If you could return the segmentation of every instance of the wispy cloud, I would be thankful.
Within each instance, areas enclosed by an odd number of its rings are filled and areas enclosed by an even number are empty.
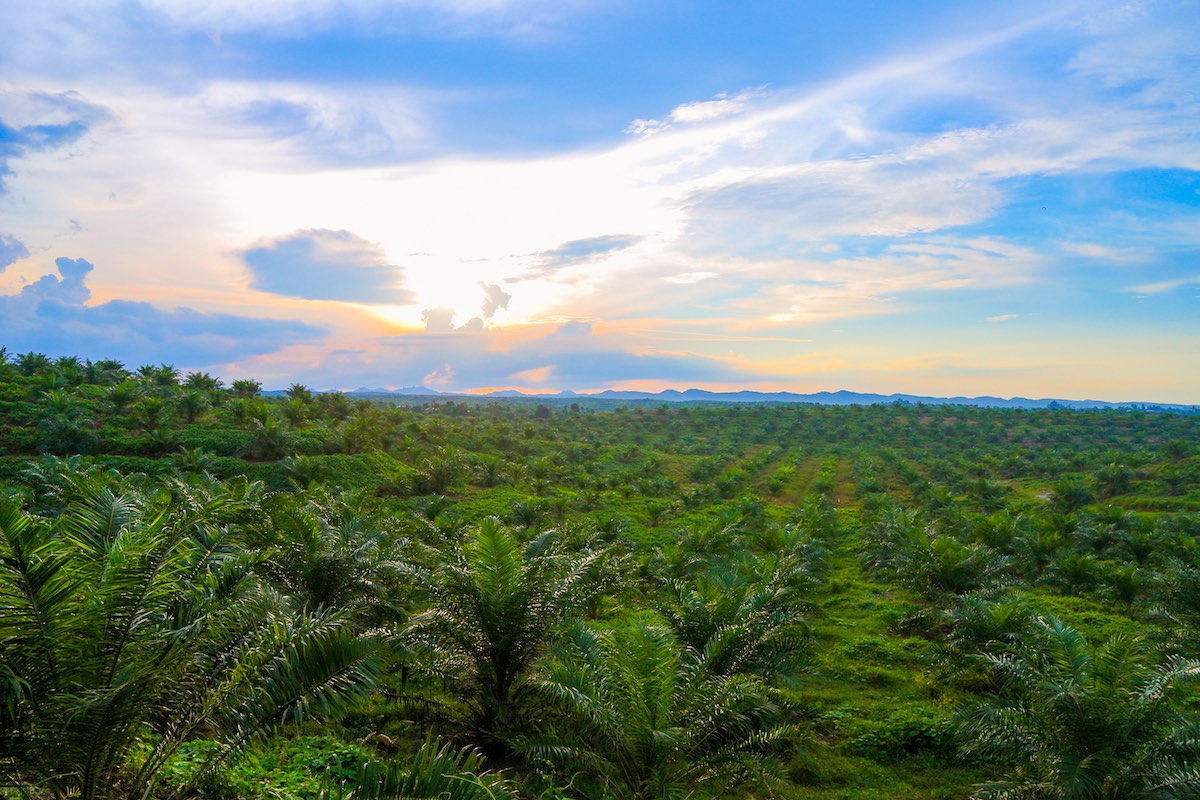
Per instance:
[[[96,126],[110,121],[111,115],[108,109],[85,100],[77,92],[0,91],[0,193],[5,189],[4,178],[12,172],[10,162],[33,153],[59,150],[75,144],[82,139]]]
[[[702,272],[692,272],[680,273],[663,277],[661,280],[669,283],[686,285],[693,284],[715,277],[717,277],[718,273],[701,271]]]
[[[1118,264],[1130,264],[1150,260],[1154,254],[1142,248],[1118,247],[1092,242],[1064,242],[1061,246],[1062,251],[1089,259],[1093,259]]]
[[[733,95],[722,93],[712,99],[681,104],[673,109],[665,120],[653,119],[635,119],[626,129],[626,133],[642,136],[650,136],[661,132],[677,124],[686,125],[710,122],[739,114],[746,110],[752,100],[763,93],[763,87],[745,89]]]
[[[258,0],[250,4],[239,0],[142,0],[142,5],[160,16],[167,24],[192,30],[233,32],[266,30],[287,35],[307,34],[315,28],[373,25],[377,32],[395,35],[406,34],[402,24],[420,24],[423,33],[450,35],[528,36],[547,33],[564,20],[586,13],[592,8],[612,4],[575,0],[556,2],[549,0],[362,0],[349,6],[337,0]]]
[[[531,267],[521,278],[529,278],[546,276],[564,268],[593,263],[610,254],[624,250],[638,243],[643,237],[639,236],[618,234],[610,234],[566,242],[552,249],[535,253],[528,261]]]
[[[1141,294],[1161,294],[1171,292],[1183,287],[1200,286],[1200,275],[1192,275],[1179,278],[1142,284],[1130,287],[1129,291]]]
[[[911,307],[913,296],[934,292],[976,291],[1024,284],[1032,281],[1045,259],[1034,250],[991,239],[965,240],[947,236],[889,245],[876,254],[752,262],[741,267],[741,278],[763,288],[729,304],[752,323],[793,324],[894,313]]]

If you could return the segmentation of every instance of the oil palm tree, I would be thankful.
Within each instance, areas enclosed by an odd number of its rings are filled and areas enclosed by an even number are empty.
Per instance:
[[[981,654],[1001,655],[1014,653],[1025,643],[1036,618],[1030,606],[1018,595],[990,599],[986,593],[975,593],[962,596],[951,607],[931,609],[926,615],[931,623],[929,633],[934,642],[931,654],[940,678],[950,685],[980,689],[998,689],[1000,685],[994,671],[979,663]]]
[[[160,388],[175,388],[178,384],[179,370],[170,364],[162,363],[158,366],[146,364],[138,368],[137,375],[150,385]]]
[[[248,459],[264,461],[281,459],[291,454],[295,448],[294,438],[286,425],[273,417],[269,417],[261,421],[256,420],[251,427],[251,438],[246,447],[245,454]]]
[[[39,353],[29,352],[24,354],[19,354],[14,361],[20,374],[26,377],[31,377],[40,372],[50,370],[53,364],[46,355]]]
[[[589,604],[606,587],[608,555],[606,548],[583,549],[578,555],[566,549],[553,531],[524,544],[494,517],[469,530],[460,541],[452,533],[445,537],[432,528],[431,542],[417,546],[409,575],[427,596],[427,609],[414,617],[402,632],[407,642],[431,654],[430,671],[452,681],[453,689],[463,704],[465,722],[484,747],[499,750],[508,731],[519,721],[520,710],[528,695],[530,673],[556,627]]]
[[[230,388],[235,396],[241,398],[250,398],[257,397],[260,393],[263,385],[258,381],[252,379],[244,378],[232,381]]]
[[[529,758],[548,762],[569,774],[593,796],[626,800],[654,800],[689,796],[701,786],[718,795],[729,784],[770,781],[777,768],[773,755],[792,730],[779,722],[779,710],[766,699],[765,687],[756,677],[713,675],[688,653],[668,628],[640,620],[599,632],[578,627],[572,647],[550,663],[538,685],[539,692],[560,710],[562,723],[551,727],[543,736],[520,739],[517,748]]]
[[[755,674],[767,680],[795,674],[802,664],[810,639],[801,599],[787,584],[787,572],[773,571],[757,582],[733,569],[703,573],[690,582],[674,581],[669,585],[669,599],[656,606],[680,643],[688,649],[711,675]]]
[[[68,504],[121,483],[119,475],[114,471],[93,463],[86,456],[74,455],[63,458],[49,455],[32,462],[21,476],[22,481],[33,490],[33,496],[39,512],[49,515],[63,512]]]
[[[201,734],[222,744],[212,758],[226,757],[283,719],[338,706],[374,681],[376,643],[355,636],[338,614],[290,611],[279,595],[254,578],[252,560],[230,539],[245,505],[230,497],[211,497],[200,505],[110,493],[77,498],[53,523],[30,514],[8,501],[0,501],[0,772],[26,796],[100,798],[145,797],[154,790],[157,773],[187,740]]]
[[[105,402],[114,414],[123,414],[140,396],[141,388],[135,381],[126,379],[113,384],[105,392],[103,396]]]
[[[207,373],[198,371],[188,373],[183,383],[184,387],[189,389],[209,393],[225,388],[223,382]]]
[[[961,719],[967,752],[994,758],[1014,767],[1007,778],[979,786],[974,797],[983,800],[1030,798],[1057,800],[1161,800],[1200,797],[1200,722],[1180,704],[1184,693],[1200,684],[1200,662],[1172,659],[1158,665],[1145,641],[1118,635],[1092,647],[1079,632],[1055,619],[1039,619],[1028,645],[1014,654],[983,656],[1003,688],[991,698],[963,712]]]
[[[187,389],[180,394],[177,401],[177,406],[187,424],[192,425],[201,417],[211,404],[209,398],[205,393],[192,389]]]
[[[929,600],[937,600],[949,594],[961,595],[997,582],[1005,577],[1011,561],[985,545],[963,543],[953,536],[939,533],[935,524],[922,525],[916,513],[896,508],[885,511],[878,524],[868,531],[870,539],[863,558],[869,567],[893,574],[900,583],[924,594]]]
[[[363,625],[377,624],[395,617],[396,610],[390,601],[400,570],[394,538],[380,527],[377,515],[361,491],[334,492],[316,486],[302,498],[289,494],[272,495],[264,500],[264,512],[253,525],[254,535],[253,543],[265,553],[257,569],[296,602],[310,609],[337,609],[352,615]]]

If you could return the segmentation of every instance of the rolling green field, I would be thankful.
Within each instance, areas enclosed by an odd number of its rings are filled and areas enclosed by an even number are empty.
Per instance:
[[[1169,798],[1200,793],[1200,415],[1124,411],[998,410],[952,406],[610,405],[436,399],[385,405],[293,386],[283,398],[264,398],[253,380],[224,385],[207,375],[29,355],[0,360],[0,787],[5,797],[422,797]]]

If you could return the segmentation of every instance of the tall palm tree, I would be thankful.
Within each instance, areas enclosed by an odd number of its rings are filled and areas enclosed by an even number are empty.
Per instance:
[[[133,380],[123,380],[110,386],[103,396],[104,400],[114,413],[121,414],[140,397],[141,387]]]
[[[243,398],[253,398],[258,396],[262,389],[262,384],[258,381],[252,379],[245,378],[232,381],[230,387],[236,397]]]
[[[376,643],[355,636],[338,614],[289,610],[279,595],[255,579],[252,559],[232,541],[234,523],[247,509],[237,498],[212,496],[204,502],[163,504],[162,498],[106,493],[76,498],[53,524],[0,499],[0,774],[27,796],[101,798],[145,797],[154,789],[157,773],[187,739],[200,735],[222,742],[213,759],[228,756],[283,719],[337,706],[374,682]]]
[[[578,555],[563,547],[555,531],[524,544],[493,517],[467,532],[462,541],[434,533],[432,542],[419,546],[409,575],[427,595],[427,609],[413,618],[402,632],[408,642],[431,653],[431,671],[453,681],[452,686],[464,706],[466,723],[487,749],[501,749],[504,736],[518,721],[520,708],[528,695],[530,673],[555,628],[588,605],[606,586],[608,552],[605,548],[585,549]]]
[[[1200,797],[1200,721],[1180,703],[1184,692],[1200,684],[1200,662],[1175,659],[1156,665],[1151,648],[1142,640],[1118,635],[1097,646],[1090,645],[1079,632],[1055,619],[1038,619],[1035,634],[1016,654],[983,656],[1003,687],[995,696],[962,712],[961,721],[967,751],[1014,765],[1008,778],[979,786],[974,797],[983,800],[1015,800],[1022,797],[1055,800],[1165,800]]]
[[[529,758],[547,761],[571,775],[595,795],[618,800],[654,800],[689,796],[700,786],[717,795],[729,784],[756,782],[769,783],[777,768],[773,755],[792,730],[779,722],[779,710],[766,699],[765,687],[756,677],[713,675],[687,653],[669,629],[640,620],[599,633],[579,627],[572,649],[550,663],[538,690],[561,710],[561,722],[539,736],[520,739],[518,749]]]
[[[100,385],[112,385],[129,378],[130,374],[122,362],[112,359],[105,359],[95,362],[88,362],[87,366],[91,382]]]
[[[188,425],[194,424],[211,404],[208,396],[200,391],[189,389],[182,392],[179,396],[177,402],[178,407]]]
[[[198,371],[188,373],[183,383],[184,387],[192,390],[204,392],[214,392],[225,387],[223,382],[207,373]]]
[[[53,364],[46,355],[39,353],[29,352],[24,354],[20,354],[15,358],[15,363],[19,371],[23,376],[30,377],[41,371],[49,370]]]

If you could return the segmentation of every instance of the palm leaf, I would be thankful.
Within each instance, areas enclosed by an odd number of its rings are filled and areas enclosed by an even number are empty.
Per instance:
[[[516,795],[509,784],[502,776],[484,770],[482,756],[474,749],[455,749],[451,745],[428,738],[411,761],[403,764],[385,765],[372,762],[363,766],[355,781],[349,785],[324,786],[319,800],[505,800]]]

